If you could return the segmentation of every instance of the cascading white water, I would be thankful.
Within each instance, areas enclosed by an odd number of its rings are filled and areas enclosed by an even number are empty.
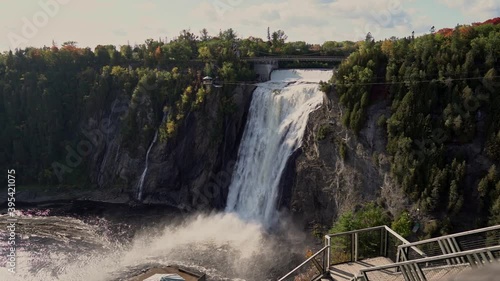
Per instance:
[[[137,190],[138,190],[137,196],[137,200],[140,201],[142,200],[143,191],[143,187],[145,179],[149,166],[149,157],[151,150],[156,143],[158,137],[159,129],[157,129],[154,136],[153,140],[148,149],[146,155],[144,169],[139,181],[138,184]],[[167,115],[169,115],[165,111],[164,114],[162,121],[162,125],[166,119]]]
[[[143,188],[145,178],[148,170],[149,162],[149,155],[152,148],[156,142],[157,141],[158,131],[156,131],[154,138],[147,151],[145,161],[145,167],[138,183],[138,193],[137,200],[141,201],[142,200]]]
[[[271,81],[262,84],[255,90],[250,108],[248,119],[238,154],[238,159],[229,189],[226,211],[235,212],[245,219],[259,221],[265,226],[270,226],[274,223],[279,184],[288,159],[296,149],[300,147],[307,123],[309,114],[320,106],[323,101],[323,95],[318,88],[319,81],[328,81],[332,75],[332,71],[320,70],[279,70],[272,73]]]

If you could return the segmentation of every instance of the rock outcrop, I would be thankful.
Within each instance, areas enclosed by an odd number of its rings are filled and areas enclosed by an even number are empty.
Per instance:
[[[404,195],[394,185],[388,175],[389,167],[388,159],[384,154],[386,142],[384,130],[377,125],[376,121],[381,114],[386,114],[386,105],[382,102],[375,102],[370,108],[366,125],[357,136],[342,125],[342,109],[333,92],[325,98],[324,105],[310,116],[308,125],[301,153],[297,156],[294,169],[294,178],[290,187],[285,186],[284,194],[289,194],[288,200],[284,200],[283,204],[309,224],[331,225],[338,214],[351,210],[369,200],[375,200],[382,198],[391,211],[396,213],[402,210],[406,204]]]

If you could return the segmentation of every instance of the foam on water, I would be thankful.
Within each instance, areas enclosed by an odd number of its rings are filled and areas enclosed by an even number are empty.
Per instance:
[[[138,273],[141,269],[158,266],[179,265],[199,270],[207,274],[210,280],[270,280],[270,273],[278,269],[277,261],[286,261],[298,252],[303,252],[295,246],[302,244],[304,237],[301,233],[297,236],[278,240],[275,236],[266,234],[259,223],[246,222],[234,214],[221,213],[209,215],[198,215],[186,220],[182,223],[155,230],[149,230],[137,235],[131,243],[113,243],[99,232],[105,225],[89,225],[75,219],[60,217],[36,218],[23,218],[26,224],[32,224],[36,219],[43,228],[26,237],[17,240],[25,240],[24,246],[17,251],[17,272],[14,276],[4,268],[0,268],[0,280],[11,281],[23,280],[36,281],[49,280],[53,281],[82,280],[100,281],[111,280],[127,280],[131,272]],[[55,240],[43,241],[35,237],[51,228],[59,230],[51,233]],[[60,225],[68,225],[68,232],[60,231]],[[83,243],[77,234],[85,235]],[[34,239],[35,244],[28,242]]]

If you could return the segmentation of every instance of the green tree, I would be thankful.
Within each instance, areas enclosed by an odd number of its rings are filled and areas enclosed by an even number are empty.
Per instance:
[[[271,44],[273,51],[278,53],[281,52],[283,47],[284,47],[285,41],[286,41],[288,37],[285,33],[285,32],[281,30],[276,30],[278,31],[273,32],[271,36]]]
[[[408,212],[404,210],[397,219],[392,222],[391,227],[392,229],[402,236],[408,238],[411,234],[412,232],[413,222]]]

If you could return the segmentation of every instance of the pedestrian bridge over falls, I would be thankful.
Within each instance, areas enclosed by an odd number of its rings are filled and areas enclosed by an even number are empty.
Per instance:
[[[241,60],[249,62],[260,63],[269,63],[288,62],[292,62],[296,61],[301,62],[342,62],[347,57],[339,56],[269,56],[265,57],[259,57],[241,58]]]
[[[261,57],[241,58],[242,61],[253,63],[255,72],[259,75],[261,82],[270,80],[270,75],[272,71],[279,68],[279,63],[282,62],[341,62],[346,59],[346,57],[340,56],[269,56],[265,57]]]
[[[330,280],[355,281],[359,280],[370,281],[421,281],[448,280],[468,270],[500,262],[500,225],[469,231],[411,243],[386,226],[377,227],[336,234],[326,235],[324,247],[285,276],[278,281],[301,280]]]

